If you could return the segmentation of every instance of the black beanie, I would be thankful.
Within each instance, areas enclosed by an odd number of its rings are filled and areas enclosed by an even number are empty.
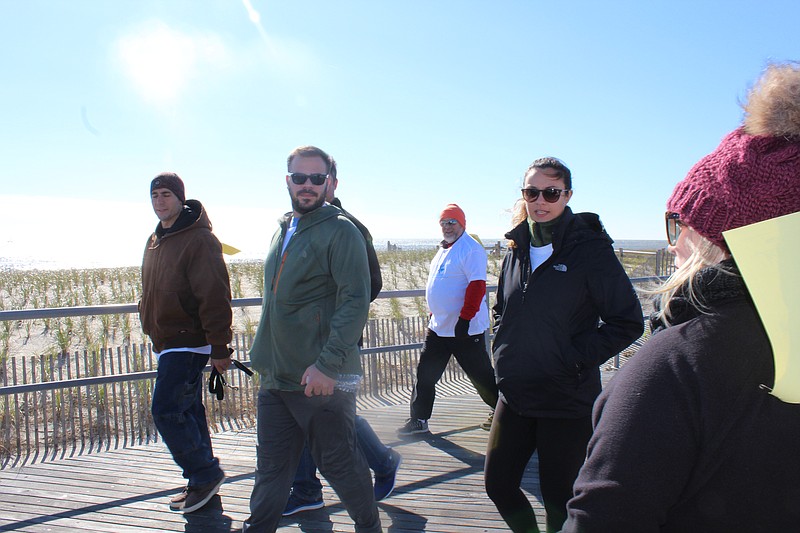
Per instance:
[[[157,189],[165,188],[169,190],[183,203],[185,203],[185,191],[184,184],[180,177],[175,173],[169,172],[164,172],[155,177],[151,182],[150,193]]]

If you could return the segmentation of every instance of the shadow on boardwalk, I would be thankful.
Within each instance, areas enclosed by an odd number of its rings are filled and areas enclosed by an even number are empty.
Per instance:
[[[255,431],[249,431],[215,434],[214,447],[229,478],[218,496],[200,511],[187,515],[169,511],[167,504],[169,496],[181,490],[183,483],[179,470],[161,443],[71,457],[56,461],[32,464],[0,471],[0,531],[106,532],[178,531],[199,533],[240,531],[242,521],[248,516],[255,461]],[[404,458],[395,491],[391,497],[378,504],[385,531],[393,533],[420,532],[440,533],[506,531],[505,525],[483,489],[483,462],[488,433],[479,427],[490,411],[473,392],[438,398],[430,424],[432,434],[413,440],[399,440],[394,431],[407,418],[408,404],[366,408],[361,411],[385,443],[394,447]],[[353,531],[352,522],[333,491],[325,483],[324,490],[325,508],[283,519],[279,532],[318,532]],[[543,527],[543,511],[538,493],[538,469],[535,456],[528,467],[523,482]]]

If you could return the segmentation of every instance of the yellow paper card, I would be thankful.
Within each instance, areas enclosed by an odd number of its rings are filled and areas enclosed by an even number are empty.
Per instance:
[[[787,403],[800,404],[800,328],[795,324],[800,313],[800,282],[797,277],[800,272],[800,212],[799,212],[728,231],[723,234],[751,295],[771,343],[774,355],[776,376],[772,394]],[[795,321],[794,327],[789,326],[791,316]]]
[[[230,245],[221,242],[223,254],[230,255],[234,255],[240,252],[240,250]]]

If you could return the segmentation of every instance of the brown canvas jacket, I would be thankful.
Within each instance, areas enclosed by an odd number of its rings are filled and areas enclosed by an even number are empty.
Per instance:
[[[201,203],[196,200],[186,200],[187,208],[171,230],[154,232],[147,241],[142,264],[142,296],[138,306],[144,332],[151,338],[154,350],[159,352],[169,348],[212,345],[212,358],[224,358],[228,356],[227,346],[232,338],[232,317],[229,275],[222,254],[221,244],[213,234],[211,223]]]

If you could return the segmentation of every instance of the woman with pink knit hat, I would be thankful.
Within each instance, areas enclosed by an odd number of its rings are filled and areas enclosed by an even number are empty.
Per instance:
[[[798,531],[800,522],[800,405],[786,403],[768,392],[776,380],[771,344],[722,232],[800,211],[800,63],[770,65],[748,97],[743,126],[728,134],[713,152],[699,161],[675,189],[667,203],[666,230],[677,269],[659,290],[661,307],[651,319],[654,334],[602,392],[594,407],[594,433],[569,506],[564,532],[715,532]]]

